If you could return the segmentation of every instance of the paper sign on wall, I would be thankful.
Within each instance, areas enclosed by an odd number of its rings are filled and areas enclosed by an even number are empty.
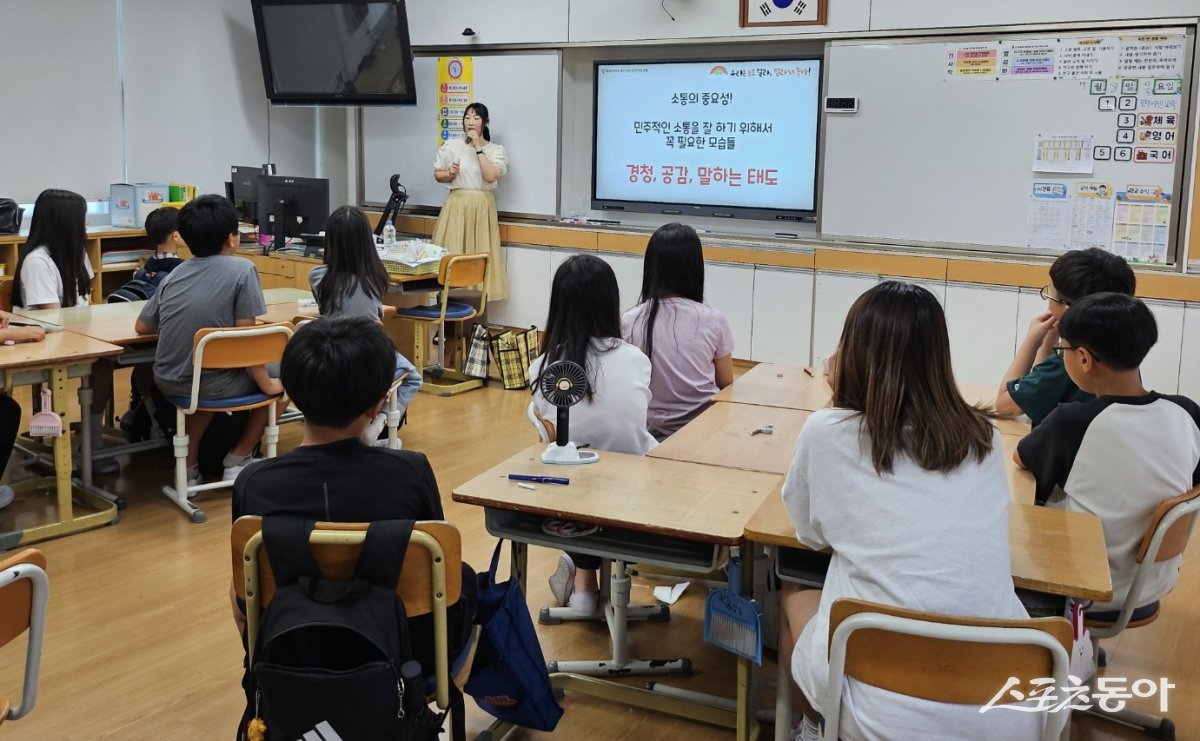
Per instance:
[[[945,44],[945,80],[997,79],[999,73],[999,42],[973,44]]]
[[[1120,43],[1117,75],[1124,77],[1177,78],[1182,75],[1186,36],[1173,35],[1160,35],[1121,36]]]
[[[1172,204],[1171,193],[1164,193],[1161,187],[1152,185],[1129,184],[1125,190],[1117,193],[1113,227],[1112,251],[1132,262],[1162,263],[1166,260]]]
[[[1070,200],[1071,204],[1070,228],[1067,248],[1074,250],[1079,249],[1097,248],[1108,250],[1112,247],[1115,195],[1113,187],[1109,183],[1096,181],[1077,182],[1075,192]]]
[[[1093,154],[1094,134],[1038,134],[1035,138],[1032,169],[1036,172],[1091,174],[1093,170]]]
[[[466,108],[473,100],[473,58],[468,56],[438,57],[437,93],[438,147],[454,136],[462,136],[464,132],[462,119]]]
[[[1070,213],[1068,203],[1068,185],[1060,182],[1034,182],[1031,194],[1027,219],[1027,246],[1034,248],[1049,249],[1064,249],[1067,243],[1070,220]]]
[[[1006,41],[1001,43],[1001,60],[1000,73],[1002,79],[1052,79],[1055,74],[1059,42],[1055,39],[1039,40]]]
[[[1070,79],[1087,80],[1112,77],[1117,73],[1119,40],[1113,37],[1085,38],[1062,39],[1058,48],[1058,64],[1055,74],[1058,79]]]

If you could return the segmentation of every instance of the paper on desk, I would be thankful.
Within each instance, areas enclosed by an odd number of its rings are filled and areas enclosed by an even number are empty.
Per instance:
[[[675,604],[679,598],[690,584],[690,582],[684,582],[673,586],[659,586],[654,588],[653,593],[654,598],[658,601],[670,605]]]

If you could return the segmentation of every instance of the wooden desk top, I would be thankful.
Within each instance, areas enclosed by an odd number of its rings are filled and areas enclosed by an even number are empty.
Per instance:
[[[68,331],[46,333],[44,341],[10,345],[0,345],[0,371],[54,366],[118,355],[123,351],[121,347],[83,335]]]
[[[1013,582],[1017,587],[1050,594],[1105,601],[1111,598],[1112,588],[1102,527],[1099,518],[1085,514],[1015,503],[1010,508],[1010,545]],[[785,547],[802,548],[795,537],[795,531],[782,500],[781,485],[770,493],[746,526],[746,537],[751,541]]]
[[[477,505],[576,520],[707,543],[734,545],[742,540],[746,522],[781,481],[779,476],[607,452],[595,464],[567,466],[541,464],[540,457],[545,445],[535,444],[454,489],[453,501]],[[536,484],[536,490],[524,489],[506,478],[511,473],[569,477],[570,486]]]
[[[746,372],[727,387],[714,396],[712,400],[814,411],[828,406],[833,393],[821,370],[792,366],[761,363]],[[967,402],[993,404],[997,388],[979,384],[960,384],[960,389]],[[1003,434],[1027,434],[1030,429],[1029,422],[1021,420],[999,420],[997,424]]]
[[[298,317],[304,317],[314,319],[320,317],[318,308],[315,303],[304,303],[296,301],[281,303],[267,305],[267,312],[259,318],[268,323],[283,322],[289,322]],[[396,315],[396,307],[388,305],[381,305],[384,320]]]

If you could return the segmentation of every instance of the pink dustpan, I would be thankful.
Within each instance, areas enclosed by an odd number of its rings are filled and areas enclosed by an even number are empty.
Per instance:
[[[41,395],[41,410],[31,417],[30,435],[34,437],[57,437],[63,434],[62,419],[52,409],[52,398],[50,388],[43,388]]]

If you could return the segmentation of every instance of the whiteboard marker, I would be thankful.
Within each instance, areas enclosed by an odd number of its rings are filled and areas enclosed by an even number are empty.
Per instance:
[[[799,237],[799,235],[795,233],[783,232],[774,232],[776,237],[790,238],[795,239]]]

